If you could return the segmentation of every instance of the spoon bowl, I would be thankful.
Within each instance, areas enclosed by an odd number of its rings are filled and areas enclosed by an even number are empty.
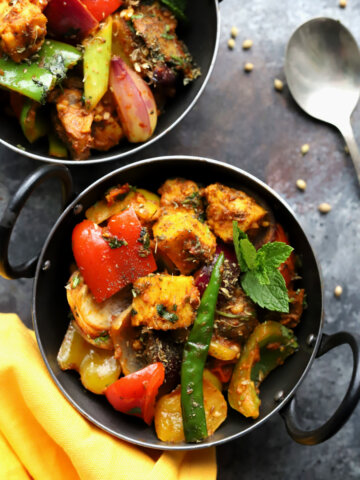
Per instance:
[[[351,115],[359,100],[360,88],[360,51],[352,34],[338,21],[328,18],[316,18],[301,25],[293,34],[289,41],[286,52],[285,65],[285,72],[290,92],[299,106],[307,113],[313,117],[336,126],[342,133],[348,146],[360,183],[360,154],[355,141],[350,121]]]

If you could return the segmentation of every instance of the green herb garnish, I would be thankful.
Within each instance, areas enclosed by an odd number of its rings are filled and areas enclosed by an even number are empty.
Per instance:
[[[102,237],[108,244],[111,249],[115,249],[119,248],[123,246],[127,246],[128,244],[128,242],[124,239],[118,239],[117,237],[104,234]]]
[[[289,312],[289,297],[284,278],[279,271],[278,267],[287,260],[293,250],[292,247],[282,242],[273,242],[265,244],[257,251],[244,232],[240,230],[236,221],[233,221],[233,241],[238,262],[242,272],[241,279],[241,285],[246,294],[256,303],[262,307],[272,311],[277,311],[287,313]]]
[[[169,35],[170,27],[171,26],[167,25],[165,27],[165,31],[161,34],[161,38],[162,37],[168,40],[173,40],[175,38],[174,35],[170,34]]]
[[[79,274],[78,274],[74,276],[72,280],[71,287],[74,289],[78,286],[80,282],[80,278]]]
[[[172,323],[174,323],[178,320],[178,316],[174,313],[170,313],[167,311],[165,306],[161,304],[157,304],[159,305],[156,305],[156,309],[159,316]]]
[[[105,333],[107,334],[101,335],[99,336],[94,339],[94,341],[96,344],[100,344],[101,343],[106,342],[108,341],[110,337],[109,334]]]

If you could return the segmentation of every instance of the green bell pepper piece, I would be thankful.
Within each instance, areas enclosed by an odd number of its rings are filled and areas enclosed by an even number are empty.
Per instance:
[[[39,110],[40,104],[37,103],[29,99],[26,99],[23,106],[20,116],[20,124],[24,134],[28,141],[31,143],[35,142],[38,139],[46,134],[48,130],[48,122],[44,116]]]
[[[261,383],[272,370],[283,363],[287,357],[295,352],[298,348],[297,340],[293,332],[277,322],[271,321],[266,321],[256,327],[248,339],[233,372],[228,391],[228,398],[230,406],[247,417],[257,418],[259,415],[259,410],[261,402],[258,396],[258,389]]]
[[[39,52],[32,57],[28,63],[17,63],[6,57],[0,57],[0,86],[10,89],[30,98],[40,103],[45,103],[47,94],[55,85],[58,82],[65,78],[67,70],[72,67],[81,59],[82,55],[75,47],[64,43],[52,40],[46,40]]]
[[[112,18],[110,15],[105,22],[96,33],[97,34],[84,42],[84,95],[86,108],[92,110],[99,102],[108,89],[112,42]]]

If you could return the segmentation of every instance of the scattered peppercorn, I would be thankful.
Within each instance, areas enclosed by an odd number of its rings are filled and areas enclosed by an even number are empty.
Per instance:
[[[304,191],[305,191],[307,186],[306,182],[302,179],[298,179],[296,182],[296,186],[299,190]]]
[[[325,202],[323,202],[318,206],[318,210],[322,213],[325,214],[330,212],[332,208],[330,204]]]

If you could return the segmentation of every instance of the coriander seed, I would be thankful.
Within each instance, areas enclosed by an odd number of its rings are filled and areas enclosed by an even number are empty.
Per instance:
[[[231,32],[230,33],[232,38],[236,38],[238,35],[239,31],[237,27],[235,26],[234,25],[231,29]]]
[[[301,147],[301,153],[302,155],[306,155],[309,152],[310,148],[309,144],[303,144]]]
[[[337,285],[334,290],[334,295],[339,298],[342,294],[343,292],[343,288],[341,287],[343,286]]]
[[[325,202],[322,202],[318,207],[319,212],[325,214],[330,212],[332,208],[330,204]]]
[[[228,48],[232,50],[233,48],[234,50],[235,44],[235,40],[232,38],[231,37],[228,41]]]
[[[244,67],[244,71],[248,73],[252,71],[254,67],[254,65],[252,63],[248,62],[246,63],[245,63]]]
[[[296,186],[299,190],[304,191],[306,190],[307,186],[306,182],[302,179],[298,179],[296,182]]]
[[[242,46],[243,49],[246,50],[250,49],[253,45],[253,41],[251,39],[247,39],[243,41]]]
[[[283,89],[284,84],[283,83],[280,79],[276,78],[274,80],[274,86],[275,90],[280,91],[284,90]]]
[[[339,4],[340,8],[346,8],[347,4],[347,0],[339,0]]]

